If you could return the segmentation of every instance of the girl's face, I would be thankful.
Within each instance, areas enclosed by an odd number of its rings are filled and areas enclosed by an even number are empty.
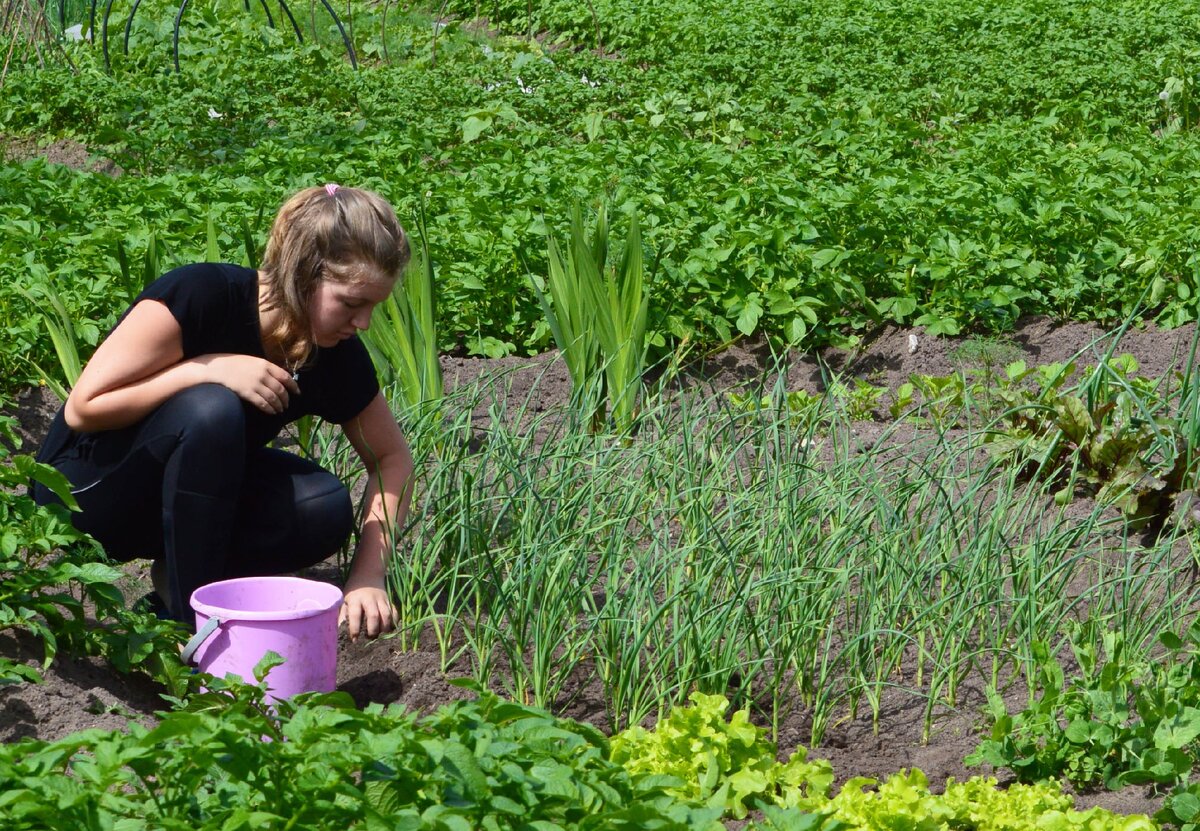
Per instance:
[[[328,348],[368,328],[373,309],[390,295],[395,282],[390,280],[349,283],[339,283],[322,279],[318,284],[310,302],[309,310],[313,341],[319,347]]]

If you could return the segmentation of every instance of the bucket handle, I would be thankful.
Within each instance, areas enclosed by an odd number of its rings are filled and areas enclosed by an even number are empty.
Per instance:
[[[206,622],[187,643],[184,647],[181,653],[181,659],[184,664],[190,663],[195,653],[220,625],[223,621],[218,617],[213,617],[209,618]]]

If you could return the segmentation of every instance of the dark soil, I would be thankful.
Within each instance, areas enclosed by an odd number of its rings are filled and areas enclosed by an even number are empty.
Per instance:
[[[941,711],[929,743],[921,743],[922,700],[898,688],[886,695],[878,733],[873,731],[868,713],[838,721],[827,731],[824,744],[809,755],[830,759],[841,781],[850,776],[885,776],[902,768],[920,767],[936,788],[949,777],[963,779],[982,771],[964,767],[962,759],[978,744],[983,690],[976,685],[963,688],[957,709]],[[123,677],[96,661],[58,657],[46,673],[46,683],[0,689],[0,738],[9,742],[25,737],[54,739],[87,727],[119,728],[127,719],[152,720],[154,711],[163,708],[155,685],[139,677]],[[945,374],[964,366],[963,340],[925,337],[920,330],[885,328],[854,353],[830,349],[820,354],[791,355],[783,376],[789,389],[820,390],[833,372],[894,389],[912,373]],[[422,711],[470,694],[441,674],[435,644],[423,642],[403,651],[395,639],[350,643],[343,638],[339,654],[338,685],[360,704],[397,702]],[[447,356],[442,363],[447,387],[452,389],[489,377],[489,388],[511,401],[529,402],[528,412],[554,412],[568,400],[569,383],[563,364],[550,354],[532,358],[480,359]],[[984,348],[1009,352],[1034,364],[1067,360],[1082,351],[1081,363],[1093,363],[1107,347],[1101,329],[1089,324],[1059,324],[1042,318],[1021,321],[1005,348],[994,344]],[[773,384],[779,375],[769,350],[762,344],[744,344],[707,358],[684,373],[680,385],[699,389],[728,390],[744,384]],[[1147,326],[1127,332],[1117,351],[1134,354],[1144,375],[1158,377],[1184,367],[1194,329],[1164,331]],[[57,404],[44,389],[32,389],[21,395],[16,412],[27,451],[36,446]],[[1154,812],[1162,800],[1137,787],[1120,792],[1085,794],[1076,799],[1079,806],[1100,805],[1122,813]],[[563,714],[603,724],[603,704],[594,685],[581,678],[581,688]],[[785,755],[809,736],[809,715],[801,710],[786,717],[780,732],[780,751]],[[0,655],[39,659],[37,646],[17,636],[0,637]],[[146,590],[146,563],[130,565],[127,593],[131,598]],[[337,568],[328,563],[309,576],[334,580]],[[863,424],[864,441],[883,433],[883,424]],[[475,412],[485,414],[487,402],[479,402]]]

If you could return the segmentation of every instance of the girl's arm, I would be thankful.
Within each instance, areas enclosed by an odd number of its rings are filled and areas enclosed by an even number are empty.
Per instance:
[[[241,398],[269,414],[286,409],[289,393],[297,393],[298,387],[286,370],[262,358],[247,355],[213,354],[184,360],[180,325],[168,308],[156,300],[140,301],[100,345],[86,366],[66,402],[64,417],[68,426],[77,431],[91,432],[121,428],[137,422],[181,390],[203,383],[220,383],[230,388]]]
[[[339,622],[347,621],[350,638],[355,641],[361,631],[371,638],[393,627],[395,614],[387,592],[387,568],[397,535],[403,530],[412,494],[413,464],[411,453],[382,393],[378,393],[360,415],[342,427],[364,465],[368,475],[363,526],[344,591],[345,600]]]

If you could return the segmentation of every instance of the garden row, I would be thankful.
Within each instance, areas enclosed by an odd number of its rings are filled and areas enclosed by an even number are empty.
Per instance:
[[[675,709],[650,732],[636,726],[608,740],[591,726],[555,718],[545,711],[504,701],[481,689],[476,701],[454,703],[423,719],[398,707],[357,709],[344,694],[311,694],[267,706],[262,688],[237,678],[187,677],[188,694],[151,729],[133,723],[120,731],[89,730],[52,742],[28,740],[0,748],[0,816],[12,831],[66,826],[83,829],[347,829],[663,829],[723,831],[723,819],[744,818],[752,808],[766,813],[751,829],[850,831],[886,827],[946,828],[969,827],[984,831],[1083,829],[1090,831],[1150,831],[1158,826],[1145,816],[1122,817],[1099,808],[1076,810],[1055,783],[997,789],[995,780],[976,777],[933,795],[920,771],[902,771],[885,782],[854,778],[832,797],[833,772],[828,762],[809,761],[802,747],[783,764],[743,709],[726,721],[727,700],[695,693],[692,706]],[[259,680],[281,660],[270,652],[254,671]],[[1183,802],[1163,810],[1162,819],[1178,821]]]

